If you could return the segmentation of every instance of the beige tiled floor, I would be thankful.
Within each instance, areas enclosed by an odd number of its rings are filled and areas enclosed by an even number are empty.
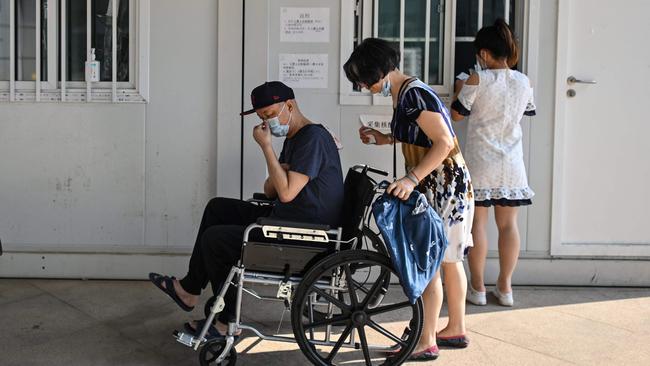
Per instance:
[[[181,311],[165,296],[148,282],[127,281],[0,280],[0,366],[50,365],[198,365],[198,354],[174,341],[170,333],[188,319],[201,317],[201,309],[190,315]],[[491,304],[485,307],[468,306],[467,326],[471,344],[465,350],[442,350],[440,358],[430,365],[544,365],[566,364],[589,365],[650,365],[650,289],[573,288],[521,287],[515,289],[516,308],[507,309]],[[259,342],[250,334],[245,334],[238,346],[238,365],[304,365],[309,364],[295,344]],[[281,307],[247,299],[244,306],[246,319],[267,330],[276,328],[282,311]],[[281,332],[291,334],[287,314]],[[392,326],[399,328],[406,326],[397,319]]]

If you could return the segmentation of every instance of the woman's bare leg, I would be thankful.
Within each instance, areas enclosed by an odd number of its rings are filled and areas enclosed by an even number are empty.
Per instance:
[[[488,219],[488,207],[484,207],[476,206],[475,209],[472,229],[472,233],[474,246],[469,249],[468,258],[470,273],[470,282],[473,289],[480,292],[485,292],[484,277],[485,264],[488,250],[488,241],[486,228]]]
[[[520,250],[520,240],[517,223],[517,217],[518,207],[495,206],[495,215],[498,231],[498,245],[500,270],[497,282],[497,287],[500,293],[507,293],[511,292],[512,276],[517,263]]]
[[[424,324],[421,336],[417,345],[413,352],[414,353],[420,352],[436,344],[436,330],[443,299],[443,294],[442,283],[440,277],[440,272],[438,271],[423,293],[422,297],[424,308]]]
[[[466,331],[465,326],[465,313],[467,284],[467,280],[462,262],[452,262],[446,263],[442,262],[442,268],[444,277],[445,289],[447,299],[448,315],[449,320],[447,326],[439,332],[439,336],[444,337],[450,337],[464,335]]]

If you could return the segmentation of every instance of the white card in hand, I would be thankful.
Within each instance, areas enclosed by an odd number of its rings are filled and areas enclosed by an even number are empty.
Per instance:
[[[362,132],[369,140],[367,144],[376,144],[376,140],[375,136],[370,133],[365,133],[372,131],[372,128],[366,127]]]

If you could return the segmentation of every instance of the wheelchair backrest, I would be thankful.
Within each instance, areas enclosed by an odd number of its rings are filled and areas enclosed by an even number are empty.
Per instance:
[[[361,233],[361,226],[366,210],[371,204],[375,194],[375,182],[369,177],[365,171],[360,172],[352,168],[347,173],[344,184],[344,200],[342,218],[343,240],[349,240],[355,237],[360,237]]]

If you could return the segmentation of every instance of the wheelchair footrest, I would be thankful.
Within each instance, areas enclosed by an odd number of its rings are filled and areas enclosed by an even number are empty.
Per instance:
[[[180,343],[188,347],[193,348],[196,344],[197,343],[202,343],[194,336],[190,334],[188,334],[184,332],[175,331],[174,330],[173,335],[179,343]],[[204,338],[203,343],[205,340]]]

